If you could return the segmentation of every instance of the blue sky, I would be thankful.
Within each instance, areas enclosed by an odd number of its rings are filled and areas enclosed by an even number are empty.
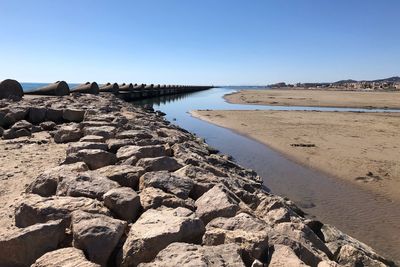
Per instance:
[[[349,78],[360,79],[373,79],[400,75],[400,0],[258,0],[144,0],[140,1],[64,0],[0,0],[0,79],[11,78],[27,82],[49,82],[59,80],[73,82],[96,81],[100,82],[115,81],[119,82],[191,84],[265,84],[282,81],[292,82],[319,81],[332,81]]]

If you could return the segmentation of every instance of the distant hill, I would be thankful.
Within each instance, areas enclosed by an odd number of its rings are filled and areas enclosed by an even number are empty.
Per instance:
[[[359,81],[350,79],[346,80],[343,80],[332,83],[335,84],[343,84],[348,83],[365,82],[400,82],[400,78],[399,76],[396,76],[392,77],[383,79],[373,80],[363,80]]]

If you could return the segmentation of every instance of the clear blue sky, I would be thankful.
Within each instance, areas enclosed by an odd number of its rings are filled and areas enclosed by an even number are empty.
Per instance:
[[[394,0],[214,0],[144,0],[140,1],[64,0],[0,0],[0,79],[11,78],[27,82],[49,82],[57,80],[65,80],[69,82],[99,81],[195,84],[264,84],[282,81],[293,82],[304,81],[332,81],[349,78],[360,79],[372,79],[400,75],[400,0]]]

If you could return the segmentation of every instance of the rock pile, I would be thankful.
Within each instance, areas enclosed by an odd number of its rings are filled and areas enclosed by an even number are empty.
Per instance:
[[[2,135],[4,139],[30,135],[37,131],[49,131],[56,142],[68,144],[64,161],[57,167],[46,171],[34,179],[26,189],[26,193],[15,210],[15,223],[18,228],[14,231],[0,231],[0,266],[184,266],[389,266],[394,264],[375,253],[371,248],[343,233],[334,227],[304,217],[304,213],[291,201],[263,191],[261,179],[253,171],[242,168],[191,134],[165,120],[161,114],[135,107],[109,94],[99,94],[27,99],[17,102],[0,101],[0,124],[4,129]]]

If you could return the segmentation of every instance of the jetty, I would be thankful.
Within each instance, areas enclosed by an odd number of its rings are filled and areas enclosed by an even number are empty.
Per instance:
[[[267,192],[261,178],[252,170],[244,168],[216,150],[194,135],[166,120],[163,113],[131,104],[127,100],[205,90],[207,86],[131,85],[127,85],[127,96],[121,96],[121,85],[117,94],[113,93],[115,86],[110,84],[105,87],[89,82],[71,90],[69,95],[49,97],[24,97],[18,81],[7,80],[0,83],[0,148],[2,172],[7,170],[7,176],[2,178],[0,253],[0,266],[89,266],[93,267],[114,266],[128,267],[133,266],[233,266],[237,267],[268,266],[394,266],[393,262],[377,254],[373,249],[330,225],[309,217],[293,202],[286,198]],[[57,92],[53,87],[42,92]],[[19,168],[13,167],[16,161]]]
[[[124,100],[130,102],[138,100],[163,96],[181,94],[189,93],[197,91],[206,90],[212,88],[213,86],[183,85],[138,84],[128,83],[108,83],[99,85],[95,82],[87,82],[70,89],[68,85],[65,81],[58,81],[43,87],[33,89],[32,91],[26,92],[23,94],[30,95],[35,95],[58,96],[67,95],[71,93],[85,93],[90,94],[107,93],[111,93]],[[12,80],[12,87],[16,87],[20,86],[17,81]],[[6,80],[5,83],[10,83],[10,80]],[[17,95],[21,95],[21,91]]]

